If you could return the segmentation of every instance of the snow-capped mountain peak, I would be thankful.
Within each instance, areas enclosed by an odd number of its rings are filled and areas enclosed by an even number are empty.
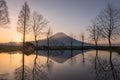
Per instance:
[[[65,33],[60,32],[58,33],[57,33],[52,36],[51,35],[50,42],[50,43],[52,46],[57,45],[59,46],[60,44],[61,47],[61,44],[65,46],[70,46],[71,44],[71,40],[73,44],[72,46],[81,46],[82,44],[82,42],[75,39],[65,34]],[[40,46],[46,45],[47,47],[47,40],[40,40],[38,41]],[[87,45],[91,45],[92,44],[84,43],[84,45],[89,46]],[[59,44],[59,45],[58,45],[58,44]]]

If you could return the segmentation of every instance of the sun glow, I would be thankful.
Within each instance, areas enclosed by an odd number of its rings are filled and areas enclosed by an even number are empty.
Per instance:
[[[17,43],[20,43],[20,41],[17,41]]]
[[[21,41],[21,36],[15,36],[13,39],[14,42],[20,43]]]

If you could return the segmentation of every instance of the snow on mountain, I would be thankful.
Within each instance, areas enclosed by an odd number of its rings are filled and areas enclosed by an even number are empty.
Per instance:
[[[82,44],[82,42],[72,38],[64,33],[60,32],[58,33],[57,33],[54,35],[50,37],[50,45],[54,45],[53,46],[57,45],[62,46],[62,45],[66,46],[70,46],[71,40],[73,42],[73,46],[81,46]],[[44,46],[42,45],[47,45],[47,40],[40,40],[38,41],[39,45]],[[90,46],[93,44],[85,43],[83,44],[86,46]]]

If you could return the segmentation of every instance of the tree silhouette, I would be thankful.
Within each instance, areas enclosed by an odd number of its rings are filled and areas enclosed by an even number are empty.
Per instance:
[[[23,5],[18,17],[18,24],[17,31],[21,33],[23,36],[23,46],[24,48],[26,34],[30,32],[29,19],[30,21],[30,10],[28,5],[26,1],[24,4],[25,5]]]
[[[83,32],[81,35],[82,47],[82,51],[84,48],[84,41],[85,37]]]
[[[85,62],[84,53],[84,37],[85,39],[84,33],[81,34],[82,42],[82,52],[83,58],[83,62]]]
[[[7,4],[5,0],[1,0],[0,3],[0,23],[1,27],[0,28],[5,28],[8,27],[4,25],[10,23],[9,17]]]
[[[36,47],[38,47],[38,41],[37,40],[42,31],[47,25],[48,21],[40,14],[39,14],[36,12],[34,12],[32,16],[32,21],[31,19],[32,23],[31,21],[32,24],[31,25],[33,30],[35,42],[36,42]]]
[[[102,36],[107,39],[110,47],[110,49],[112,45],[111,44],[111,39],[117,38],[115,37],[118,36],[120,33],[120,9],[116,7],[115,8],[112,4],[108,4],[108,6],[98,15],[97,20],[99,24],[102,28]]]
[[[70,33],[70,37],[72,38],[69,38],[71,50],[73,50],[73,45],[75,37],[76,36],[72,33]]]
[[[52,30],[49,26],[47,33],[46,32],[47,40],[47,46],[48,50],[47,55],[47,64],[49,61],[50,53],[49,55],[50,51],[49,53],[50,45],[50,38],[52,34]]]
[[[47,40],[47,46],[49,50],[50,47],[50,38],[52,34],[52,30],[49,26],[47,33],[46,32]]]
[[[90,32],[90,37],[95,43],[97,49],[98,47],[98,41],[100,40],[101,36],[102,29],[98,23],[94,22],[93,21],[92,26],[89,26],[91,27],[87,30]]]
[[[24,5],[23,5],[18,17],[18,24],[17,31],[21,33],[23,36],[23,50],[26,50],[24,49],[25,47],[25,37],[28,32],[30,32],[29,22],[30,16],[30,10],[28,5],[25,1]],[[22,64],[23,62],[22,67],[22,80],[24,80],[24,74],[25,76],[24,71],[24,54],[23,52],[22,59]]]

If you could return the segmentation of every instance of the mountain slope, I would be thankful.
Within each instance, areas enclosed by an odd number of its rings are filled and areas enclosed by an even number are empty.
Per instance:
[[[61,32],[57,33],[55,35],[51,36],[50,41],[50,45],[55,46],[62,46],[62,45],[66,46],[70,46],[71,40],[73,42],[73,46],[81,46],[82,44],[82,42],[72,38],[69,36]],[[38,41],[39,45],[44,46],[42,45],[47,45],[47,40],[40,40]],[[90,46],[93,44],[85,43],[83,44],[86,46]]]

